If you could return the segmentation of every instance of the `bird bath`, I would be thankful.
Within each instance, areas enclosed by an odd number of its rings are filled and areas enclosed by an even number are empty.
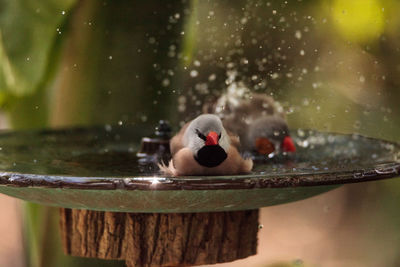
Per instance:
[[[207,264],[234,260],[256,254],[258,223],[258,208],[300,200],[331,190],[343,184],[385,179],[400,176],[400,144],[360,136],[318,132],[309,130],[292,130],[291,135],[298,149],[295,154],[256,158],[253,172],[247,175],[217,176],[168,177],[160,174],[156,166],[157,156],[137,157],[141,138],[152,132],[151,127],[144,125],[128,127],[108,125],[104,127],[51,130],[36,132],[5,132],[0,135],[0,192],[17,198],[42,204],[61,207],[61,234],[65,252],[70,255],[108,259],[125,259],[128,266],[150,266],[154,265],[169,266]]]
[[[0,192],[14,197],[47,205],[71,208],[124,212],[202,212],[256,209],[262,207],[290,202],[310,197],[332,189],[346,183],[352,183],[389,178],[398,176],[400,169],[400,145],[357,135],[346,135],[303,130],[292,131],[292,135],[297,147],[297,153],[293,155],[279,155],[272,158],[256,159],[252,174],[231,176],[181,177],[167,177],[160,174],[154,161],[143,158],[139,159],[136,155],[142,137],[152,132],[151,128],[141,126],[133,127],[107,126],[97,128],[54,130],[35,132],[7,132],[0,135]]]

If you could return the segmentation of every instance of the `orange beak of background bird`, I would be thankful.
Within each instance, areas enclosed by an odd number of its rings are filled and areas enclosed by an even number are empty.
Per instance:
[[[268,138],[260,137],[256,139],[255,144],[256,149],[258,153],[263,155],[267,155],[275,151],[275,148]]]
[[[288,152],[295,152],[296,150],[296,148],[292,139],[290,136],[286,136],[283,141],[282,144],[283,151]]]
[[[207,146],[218,145],[218,141],[219,137],[217,133],[213,131],[211,131],[211,133],[210,131],[206,137],[206,140],[205,145]]]

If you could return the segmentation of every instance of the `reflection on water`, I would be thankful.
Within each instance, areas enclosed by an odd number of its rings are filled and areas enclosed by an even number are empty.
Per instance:
[[[53,174],[94,177],[143,176],[151,176],[158,175],[157,158],[138,159],[136,155],[140,145],[140,139],[151,131],[146,127],[104,127],[98,128],[10,134],[3,134],[0,138],[0,170],[5,171],[36,174]],[[378,170],[380,166],[388,166],[392,163],[400,163],[400,145],[356,135],[344,135],[318,132],[309,130],[298,130],[291,133],[298,150],[295,154],[288,154],[268,155],[254,158],[255,163],[254,174],[332,173],[339,173],[343,171],[360,170],[354,174],[356,179],[362,177],[364,168],[374,168]]]

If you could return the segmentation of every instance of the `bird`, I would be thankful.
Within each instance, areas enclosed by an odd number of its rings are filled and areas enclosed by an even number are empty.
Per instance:
[[[178,133],[171,139],[170,148],[172,158],[169,162],[168,166],[163,163],[159,163],[159,168],[164,174],[176,176],[207,175],[229,175],[250,173],[254,164],[250,158],[244,159],[239,152],[237,148],[237,140],[235,136],[231,136],[225,129],[220,118],[212,114],[202,114],[184,125]]]
[[[271,155],[283,152],[292,153],[296,151],[296,147],[290,135],[283,108],[271,97],[260,93],[237,93],[237,91],[229,91],[222,95],[212,104],[208,103],[203,107],[203,111],[207,113],[213,113],[220,117],[227,130],[239,136],[239,140],[241,145],[240,150],[246,152],[250,152],[257,155]]]

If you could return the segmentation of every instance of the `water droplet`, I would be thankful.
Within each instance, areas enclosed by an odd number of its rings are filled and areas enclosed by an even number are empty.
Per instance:
[[[148,41],[150,44],[154,44],[156,41],[157,40],[153,37],[150,37],[148,40]]]
[[[208,86],[207,83],[200,83],[195,85],[195,90],[201,94],[206,95],[204,94],[209,94]]]
[[[274,73],[269,76],[271,76],[271,80],[272,78],[273,80],[278,78],[279,76],[279,74],[275,72],[276,73]]]
[[[198,71],[197,70],[193,70],[190,72],[190,76],[193,77],[197,77],[198,75]]]
[[[186,103],[187,99],[185,98],[187,97],[182,95],[178,97],[178,103],[182,104]]]
[[[181,112],[185,112],[186,110],[186,105],[184,104],[179,104],[178,107],[178,111]]]
[[[105,129],[108,133],[109,132],[112,130],[112,126],[108,124],[105,125]]]
[[[300,146],[305,148],[309,146],[309,141],[307,140],[303,140],[305,141],[300,142],[299,146],[300,144]]]
[[[301,31],[297,30],[295,33],[295,38],[300,40],[302,38],[302,34]]]
[[[166,87],[170,85],[170,80],[166,78],[164,80],[163,78],[162,85],[162,86]]]
[[[304,137],[305,136],[305,132],[301,129],[299,129],[298,128],[297,133],[299,137]]]

